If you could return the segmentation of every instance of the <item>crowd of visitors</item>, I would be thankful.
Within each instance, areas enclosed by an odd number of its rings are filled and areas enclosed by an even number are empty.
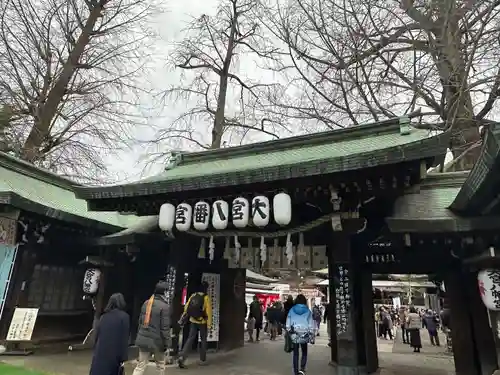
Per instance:
[[[262,329],[266,332],[273,342],[280,335],[284,336],[285,351],[292,354],[292,366],[294,375],[303,375],[306,369],[308,356],[308,345],[315,343],[315,337],[319,335],[320,326],[322,321],[327,324],[327,331],[330,336],[330,316],[333,310],[331,304],[315,305],[310,309],[305,296],[300,294],[294,299],[289,295],[284,303],[277,301],[265,307],[256,296],[247,308],[246,319],[248,342],[255,343],[260,341]],[[158,375],[165,375],[165,352],[171,345],[172,312],[165,295],[167,284],[160,281],[156,286],[152,295],[144,302],[140,313],[137,336],[135,344],[139,349],[139,356],[133,375],[143,375],[152,355],[154,359]],[[123,294],[117,293],[111,296],[97,327],[95,333],[95,346],[89,375],[123,375],[123,365],[128,359],[128,349],[130,333],[130,325]],[[375,318],[378,339],[394,340],[394,327],[401,327],[403,343],[410,345],[415,353],[419,353],[422,347],[421,329],[427,329],[431,345],[441,346],[438,332],[441,328],[447,337],[447,348],[450,344],[450,325],[449,310],[444,310],[439,314],[431,310],[418,309],[413,306],[397,308],[382,306],[376,307]],[[182,326],[189,323],[189,333],[177,358],[179,368],[186,368],[185,362],[196,339],[200,337],[199,353],[201,366],[206,363],[207,341],[207,333],[212,324],[212,308],[210,299],[207,293],[208,283],[202,283],[185,304],[184,311],[178,323]]]
[[[420,330],[423,328],[427,330],[431,344],[436,347],[441,345],[438,332],[441,328],[447,338],[447,348],[450,344],[449,335],[450,331],[449,314],[449,310],[444,310],[439,314],[429,309],[419,309],[413,306],[407,307],[402,306],[398,309],[381,306],[376,308],[375,319],[378,338],[383,339],[394,340],[394,326],[400,326],[402,333],[402,339],[403,343],[410,345],[416,353],[420,352],[422,345]]]
[[[164,282],[159,282],[156,286],[153,294],[143,303],[139,319],[138,330],[135,344],[139,349],[138,361],[132,375],[143,375],[152,356],[156,364],[157,375],[165,375],[165,353],[171,346],[172,310],[167,300],[166,291],[168,285]],[[96,329],[94,351],[89,375],[124,375],[124,364],[128,359],[128,352],[130,332],[129,315],[125,312],[126,308],[124,296],[120,292],[111,296]],[[190,297],[185,305],[184,311],[179,322],[182,327],[189,322],[189,334],[178,357],[178,364],[180,368],[185,368],[185,362],[192,347],[199,334],[200,338],[200,345],[199,352],[201,365],[206,364],[207,333],[212,323],[212,311],[211,302],[207,292],[208,284],[203,282]]]

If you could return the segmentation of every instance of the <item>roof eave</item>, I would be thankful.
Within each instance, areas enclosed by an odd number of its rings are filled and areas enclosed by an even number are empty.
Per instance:
[[[322,174],[330,174],[365,168],[369,168],[409,161],[440,157],[445,154],[450,134],[447,132],[401,146],[395,146],[374,152],[352,155],[336,159],[320,160],[298,164],[269,167],[260,170],[251,177],[249,173],[235,172],[213,176],[208,180],[206,176],[189,178],[189,181],[183,180],[172,180],[103,187],[75,187],[75,193],[78,198],[88,200],[111,199],[155,195],[228,186],[246,185],[254,183],[260,183],[306,177]]]
[[[4,168],[29,177],[36,179],[45,183],[51,184],[67,190],[72,190],[76,186],[82,186],[82,185],[70,180],[70,179],[60,176],[48,170],[36,166],[23,160],[21,160],[6,153],[0,151],[0,167]]]
[[[498,205],[500,198],[498,194],[498,188],[500,185],[500,175],[497,170],[500,166],[500,123],[495,123],[488,126],[484,134],[483,142],[480,155],[469,175],[450,207],[454,212],[472,216],[478,216],[488,214],[495,205]]]
[[[5,192],[0,192],[0,204],[9,205],[25,211],[41,215],[53,219],[68,222],[79,225],[83,227],[95,229],[108,233],[123,229],[124,228],[118,226],[83,217],[37,203],[25,198],[14,192],[7,191]]]
[[[483,231],[495,231],[500,229],[500,217],[497,216],[493,217],[459,217],[453,218],[449,217],[427,218],[410,218],[392,217],[386,218],[386,222],[391,233],[426,233],[430,234],[435,233],[463,233],[480,230]]]

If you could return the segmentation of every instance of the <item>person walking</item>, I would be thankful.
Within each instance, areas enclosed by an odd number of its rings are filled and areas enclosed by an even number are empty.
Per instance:
[[[410,336],[410,346],[414,348],[414,352],[420,352],[422,346],[420,333],[420,329],[422,325],[422,320],[420,316],[416,311],[415,307],[411,306],[409,312],[407,319],[407,325]]]
[[[250,322],[253,318],[254,322],[255,336],[255,341],[258,342],[260,341],[260,332],[262,328],[263,322],[263,314],[261,305],[257,295],[254,295],[253,300],[250,305],[248,319]],[[249,342],[253,342],[253,335],[249,331],[250,337]]]
[[[432,346],[440,346],[440,342],[438,333],[439,323],[439,319],[435,313],[431,310],[429,308],[423,316],[423,323],[425,328],[427,329]]]
[[[285,301],[283,306],[284,310],[284,315],[283,313],[282,322],[283,326],[285,326],[287,317],[290,310],[294,305],[294,300],[292,296],[290,295],[288,295],[286,301]]]
[[[409,332],[407,329],[407,320],[408,312],[406,308],[404,307],[400,307],[399,314],[399,320],[402,332],[402,337],[404,345],[405,344],[409,344]]]
[[[296,297],[294,306],[289,311],[286,321],[286,329],[287,333],[290,337],[293,347],[292,363],[293,367],[294,375],[304,375],[306,370],[308,354],[308,343],[314,344],[316,327],[311,310],[307,306],[307,300],[304,295],[300,294]],[[300,368],[299,365],[299,351],[303,352],[300,359]]]
[[[179,368],[185,368],[185,362],[189,353],[193,346],[195,341],[198,337],[198,332],[200,336],[200,348],[199,352],[200,358],[199,364],[202,365],[206,364],[207,340],[208,330],[212,325],[212,307],[210,299],[207,293],[209,284],[203,281],[201,285],[198,289],[198,291],[192,294],[185,306],[184,313],[183,313],[189,320],[190,325],[188,337],[183,346],[181,353],[179,354],[178,363]]]
[[[380,323],[381,327],[379,328],[381,332],[381,336],[380,334],[379,337],[384,337],[387,341],[387,335],[391,341],[393,338],[392,327],[393,325],[391,316],[389,312],[383,307],[380,310]]]
[[[446,350],[449,352],[453,351],[452,350],[451,325],[450,318],[450,309],[448,308],[444,308],[444,306],[440,313],[440,317],[441,327],[442,330],[445,335],[446,341]]]
[[[266,313],[267,315],[267,320],[269,325],[270,339],[274,341],[276,339],[278,332],[278,327],[280,320],[281,316],[281,310],[277,302],[276,301],[273,305],[268,308]]]
[[[123,364],[128,360],[128,351],[130,331],[130,321],[129,316],[125,311],[126,306],[124,296],[120,293],[116,293],[111,295],[97,326],[96,331],[96,340],[89,375],[119,375],[123,374]]]
[[[320,323],[321,325],[322,314],[319,306],[317,305],[316,304],[313,308],[312,312],[313,316],[313,320],[315,321],[316,327],[315,326],[317,336],[320,336]]]
[[[277,335],[280,336],[282,335],[283,329],[284,324],[282,324],[284,312],[283,304],[281,301],[277,301],[276,303],[276,307],[278,311],[277,316],[278,314],[277,329]]]
[[[156,284],[153,295],[143,303],[139,318],[139,327],[135,344],[139,349],[139,356],[137,365],[132,375],[143,375],[148,365],[151,354],[153,354],[158,375],[165,375],[165,351],[170,346],[171,312],[171,307],[167,303],[165,293],[167,286],[166,282],[162,281]]]
[[[332,302],[328,302],[325,307],[323,318],[323,322],[326,323],[327,327],[328,342],[328,346],[331,346],[331,332],[330,319],[333,315],[333,307]]]

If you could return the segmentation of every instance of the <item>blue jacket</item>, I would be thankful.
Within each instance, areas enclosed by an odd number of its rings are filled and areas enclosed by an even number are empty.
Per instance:
[[[314,342],[315,334],[315,326],[312,313],[307,306],[302,304],[298,304],[293,306],[290,310],[287,317],[286,322],[286,328],[287,332],[289,332],[292,342],[297,344],[310,343]]]

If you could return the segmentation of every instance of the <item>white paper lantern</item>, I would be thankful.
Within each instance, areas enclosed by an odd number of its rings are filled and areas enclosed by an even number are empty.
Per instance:
[[[202,201],[195,203],[193,214],[193,226],[195,229],[200,231],[205,230],[208,228],[210,220],[210,207],[209,203]]]
[[[99,269],[93,268],[89,268],[91,269],[87,269],[84,275],[83,286],[83,292],[91,295],[96,293],[98,289],[101,275],[101,271]]]
[[[232,201],[231,213],[233,225],[237,228],[245,228],[248,224],[249,220],[250,206],[249,202],[246,198],[238,197]]]
[[[176,228],[180,231],[188,231],[190,228],[191,223],[192,219],[192,208],[189,204],[185,203],[182,203],[177,206],[175,213],[175,222]]]
[[[229,217],[229,206],[227,202],[222,200],[218,200],[213,203],[212,209],[213,211],[212,221],[212,225],[215,229],[220,230],[226,229],[228,225]]]
[[[159,228],[163,231],[171,231],[173,228],[175,221],[175,206],[169,203],[164,203],[160,208],[158,223]]]
[[[254,225],[258,227],[264,227],[269,224],[270,216],[270,208],[269,199],[264,196],[255,196],[252,201],[252,220]]]
[[[489,310],[498,311],[500,310],[500,270],[489,269],[487,270],[483,270],[478,273],[478,284],[479,292],[483,301],[485,305]]]
[[[288,194],[284,193],[280,193],[275,195],[273,199],[273,213],[275,222],[279,225],[285,226],[291,223],[292,215],[292,205],[291,198]]]

